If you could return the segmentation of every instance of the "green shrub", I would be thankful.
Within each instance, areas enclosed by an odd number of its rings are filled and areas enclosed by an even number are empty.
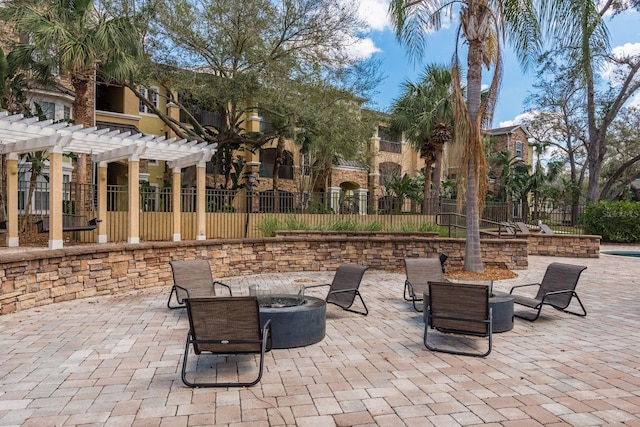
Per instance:
[[[605,242],[631,243],[640,242],[640,203],[636,202],[599,202],[599,203],[588,205],[582,218],[586,234],[600,235]]]
[[[301,221],[297,218],[293,216],[290,216],[286,218],[285,223],[286,224],[284,228],[288,230],[309,230],[312,228],[306,223],[307,222]]]
[[[261,220],[256,226],[257,230],[260,231],[263,237],[275,237],[276,231],[283,229],[283,228],[278,219],[274,216],[267,216]]]

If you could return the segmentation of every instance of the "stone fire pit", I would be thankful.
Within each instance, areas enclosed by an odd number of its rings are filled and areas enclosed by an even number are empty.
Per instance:
[[[255,285],[249,286],[249,294],[257,297],[260,305],[260,316],[262,325],[271,319],[272,337],[272,348],[290,348],[306,346],[319,342],[324,338],[326,326],[326,304],[324,300],[314,297],[304,295],[304,285],[292,283],[287,285],[270,286],[264,285]]]

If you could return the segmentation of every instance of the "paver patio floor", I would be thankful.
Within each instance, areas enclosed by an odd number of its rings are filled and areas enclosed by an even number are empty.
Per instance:
[[[371,313],[366,317],[327,306],[327,335],[321,343],[302,348],[274,350],[266,355],[264,376],[258,386],[238,389],[192,389],[184,386],[180,378],[181,361],[188,324],[185,310],[167,310],[168,288],[151,288],[120,295],[65,302],[0,317],[0,426],[212,426],[452,426],[460,425],[549,426],[640,425],[640,259],[602,255],[599,259],[529,257],[529,270],[519,272],[519,278],[493,284],[497,290],[508,290],[511,285],[539,281],[550,261],[588,265],[576,289],[589,313],[584,319],[545,307],[539,320],[533,323],[517,319],[512,331],[494,335],[493,353],[483,359],[429,352],[422,343],[422,318],[402,298],[404,274],[368,270],[360,289]],[[301,280],[330,282],[333,272],[306,272],[227,278],[236,294],[247,293],[248,284]],[[244,356],[240,368],[255,372],[255,357]]]

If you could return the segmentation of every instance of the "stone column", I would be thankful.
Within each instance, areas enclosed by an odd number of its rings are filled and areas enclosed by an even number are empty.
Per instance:
[[[368,191],[369,190],[365,189],[360,188],[362,189],[356,189],[354,190],[354,194],[357,199],[358,207],[358,211],[360,215],[366,215],[367,213],[367,195]]]
[[[55,147],[49,151],[49,243],[49,249],[59,249],[63,247],[63,208],[62,204],[63,184],[62,159],[62,149]]]
[[[329,187],[328,190],[329,204],[329,206],[335,214],[339,212],[340,204],[340,200],[341,188],[339,187]]]
[[[197,227],[196,240],[206,240],[206,162],[201,162],[196,165],[196,175],[197,179],[196,198],[197,202],[196,209],[196,221]]]
[[[173,235],[172,237],[173,241],[181,241],[181,217],[182,219],[181,210],[181,168],[173,168],[172,171],[172,203]]]
[[[128,231],[128,243],[136,244],[140,243],[139,232],[139,211],[140,207],[139,192],[139,160],[138,156],[133,156],[128,159],[128,211],[129,216]]]
[[[108,165],[105,161],[98,164],[98,171],[97,194],[98,198],[97,203],[97,217],[100,221],[98,223],[98,229],[97,244],[105,243],[108,241],[107,230],[107,169]]]
[[[7,208],[7,228],[8,226],[6,241],[8,247],[19,247],[18,220],[18,154],[14,153],[11,153],[7,155],[6,165],[7,169],[6,196]]]

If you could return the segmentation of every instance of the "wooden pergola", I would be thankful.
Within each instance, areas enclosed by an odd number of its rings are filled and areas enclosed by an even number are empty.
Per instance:
[[[7,213],[7,247],[19,247],[18,228],[18,162],[20,154],[47,150],[49,162],[49,249],[63,248],[63,155],[69,153],[89,155],[98,168],[97,191],[98,196],[97,207],[98,218],[107,219],[107,166],[109,162],[126,160],[128,164],[128,243],[139,243],[139,160],[146,159],[166,161],[172,172],[172,183],[174,191],[180,188],[181,169],[195,165],[197,172],[196,240],[206,240],[205,201],[205,188],[206,164],[215,152],[215,145],[184,140],[168,139],[151,135],[134,134],[106,129],[84,128],[80,125],[70,125],[66,123],[54,123],[50,120],[40,121],[36,118],[26,118],[22,115],[9,115],[5,112],[0,112],[0,154],[7,155],[6,203]],[[181,241],[181,198],[173,196],[173,241]],[[104,220],[98,223],[97,243],[107,243],[107,225]]]

